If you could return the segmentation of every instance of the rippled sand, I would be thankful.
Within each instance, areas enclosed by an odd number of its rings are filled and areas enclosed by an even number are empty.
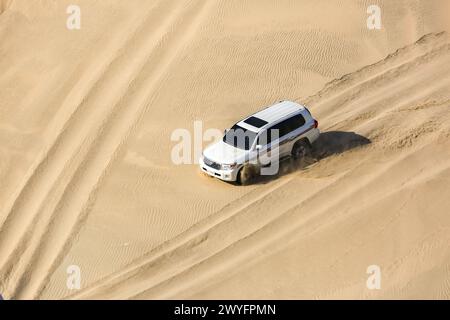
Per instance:
[[[185,0],[77,1],[81,9],[81,30],[66,29],[68,1],[2,0],[0,6],[0,291],[6,299],[112,298],[450,298],[449,199],[445,193],[450,187],[450,42],[448,34],[448,1],[378,1],[382,9],[382,30],[368,30],[366,25],[368,1],[351,1]],[[194,132],[194,121],[202,121],[203,128],[225,129],[241,118],[283,98],[305,103],[319,121],[323,134],[315,146],[316,160],[301,169],[285,165],[281,174],[246,188],[202,176],[195,164],[176,166],[171,159],[171,132],[182,127]],[[366,289],[369,265],[380,265],[383,281],[380,291]],[[82,280],[79,292],[66,288],[67,266],[80,266]]]

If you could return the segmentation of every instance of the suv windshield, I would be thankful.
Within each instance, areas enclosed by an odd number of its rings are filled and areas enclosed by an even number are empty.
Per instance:
[[[224,142],[237,148],[245,150],[249,150],[253,144],[256,137],[257,137],[257,133],[241,127],[236,124],[227,132],[223,138],[223,142]]]

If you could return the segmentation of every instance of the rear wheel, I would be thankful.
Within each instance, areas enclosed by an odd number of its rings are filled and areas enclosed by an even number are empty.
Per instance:
[[[244,165],[244,167],[239,171],[238,176],[238,183],[241,185],[248,185],[252,183],[257,175],[257,170],[256,166],[252,165]]]
[[[311,155],[311,147],[308,141],[304,140],[298,140],[294,145],[292,149],[291,155],[294,160],[304,159],[304,158],[312,156]]]

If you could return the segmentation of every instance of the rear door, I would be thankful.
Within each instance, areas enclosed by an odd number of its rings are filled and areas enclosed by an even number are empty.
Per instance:
[[[260,162],[263,164],[272,162],[274,156],[280,157],[290,155],[294,144],[297,140],[301,138],[302,134],[305,130],[305,119],[302,114],[298,114],[279,123],[274,125],[259,135],[258,144],[263,146],[260,152]],[[270,152],[273,154],[266,154]]]
[[[291,151],[293,146],[301,137],[306,130],[306,121],[302,114],[298,114],[289,119],[289,132],[287,136],[287,143],[289,146],[289,152]]]
[[[288,138],[288,136],[290,132],[290,119],[287,119],[283,121],[274,126],[274,130],[278,130],[279,136],[278,142],[280,157],[286,156],[286,155],[290,153],[289,143]]]
[[[291,117],[285,120],[274,126],[279,130],[279,134],[280,136],[279,140],[280,156],[290,155],[292,150],[293,144],[297,141],[301,134],[304,129],[305,123],[305,118],[300,114]]]

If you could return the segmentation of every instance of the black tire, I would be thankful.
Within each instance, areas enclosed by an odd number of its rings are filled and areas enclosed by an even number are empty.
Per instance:
[[[297,141],[294,145],[291,152],[291,155],[294,160],[298,160],[308,158],[306,157],[311,157],[311,147],[310,143],[306,140],[302,139],[302,140]]]
[[[257,174],[257,170],[255,166],[251,165],[246,165],[239,171],[238,176],[238,181],[237,179],[238,184],[243,185],[243,186],[252,184]]]

